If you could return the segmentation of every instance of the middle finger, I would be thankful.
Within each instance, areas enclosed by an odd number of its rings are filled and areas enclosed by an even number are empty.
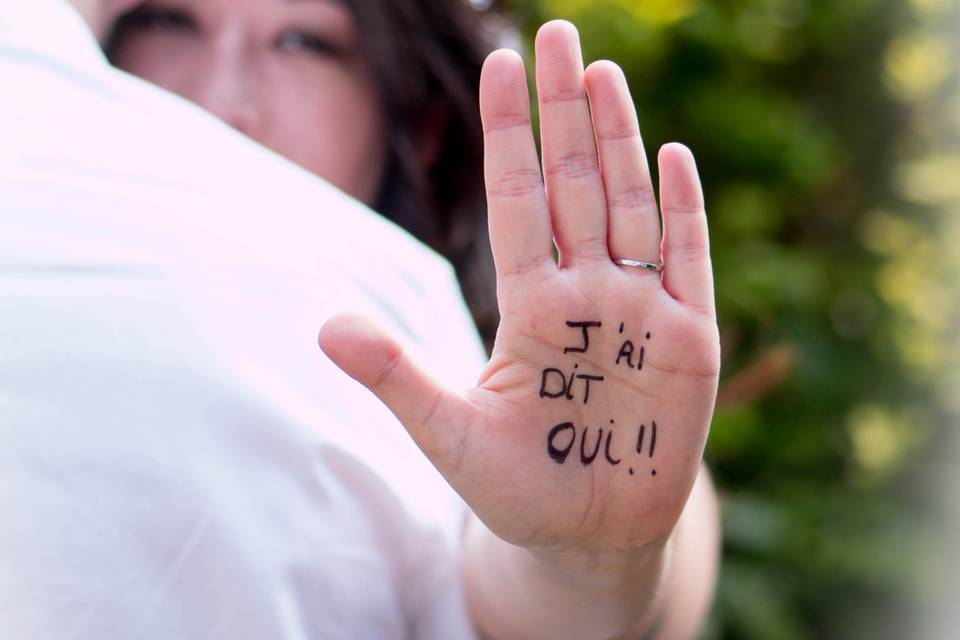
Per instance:
[[[601,258],[609,260],[605,198],[594,134],[585,89],[583,63],[578,34],[574,26],[567,21],[552,21],[541,28],[536,37],[536,71],[546,192],[562,267]]]

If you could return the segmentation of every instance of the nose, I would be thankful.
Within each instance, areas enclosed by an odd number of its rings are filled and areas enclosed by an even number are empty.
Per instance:
[[[262,115],[258,97],[254,58],[244,50],[241,42],[226,38],[211,45],[203,61],[195,68],[194,85],[189,98],[197,104],[241,132],[256,139],[261,133]]]

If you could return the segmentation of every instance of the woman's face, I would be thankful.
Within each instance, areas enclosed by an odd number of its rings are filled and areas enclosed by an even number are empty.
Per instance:
[[[115,65],[189,99],[256,140],[320,176],[367,204],[372,204],[379,191],[387,155],[387,132],[377,92],[362,52],[357,26],[349,7],[336,0],[146,0],[122,24],[112,53]]]

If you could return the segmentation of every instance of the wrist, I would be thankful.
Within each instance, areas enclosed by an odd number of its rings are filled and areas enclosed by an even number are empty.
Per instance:
[[[546,579],[567,583],[601,593],[606,591],[623,592],[624,587],[646,585],[658,587],[661,580],[668,572],[676,533],[675,529],[668,535],[627,550],[608,551],[558,550],[531,548],[525,550]]]
[[[614,552],[578,551],[520,547],[506,542],[491,532],[479,520],[473,519],[467,531],[465,567],[468,601],[475,620],[486,637],[498,639],[536,637],[567,638],[638,638],[652,627],[664,608],[665,585],[671,562],[675,534],[627,550]]]

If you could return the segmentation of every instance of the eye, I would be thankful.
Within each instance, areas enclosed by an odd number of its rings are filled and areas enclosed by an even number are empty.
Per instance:
[[[196,23],[188,13],[180,9],[146,6],[142,6],[125,15],[122,19],[123,27],[157,31],[169,31],[190,30],[196,28]]]
[[[280,51],[291,53],[304,52],[319,56],[338,56],[342,54],[340,48],[321,36],[298,30],[288,30],[279,35],[276,42],[277,47]]]

